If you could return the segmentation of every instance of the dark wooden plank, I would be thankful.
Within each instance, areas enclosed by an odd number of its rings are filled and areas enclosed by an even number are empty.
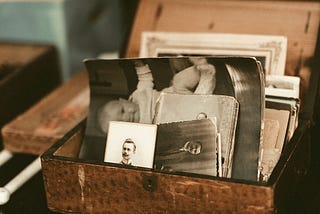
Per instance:
[[[61,83],[61,73],[58,61],[56,49],[52,46],[48,45],[40,45],[20,43],[0,43],[0,69],[5,73],[0,80],[0,104],[1,108],[0,115],[0,128],[18,115],[25,111],[34,104],[51,91]],[[10,71],[6,73],[5,69],[10,69]]]

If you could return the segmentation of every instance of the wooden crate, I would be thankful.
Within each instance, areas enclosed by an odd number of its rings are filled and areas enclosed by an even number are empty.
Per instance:
[[[42,99],[31,108],[4,126],[1,131],[5,148],[12,152],[40,155],[60,139],[86,117],[89,104],[89,86],[87,73],[84,71],[74,76]]]
[[[297,196],[299,187],[308,171],[310,163],[310,133],[312,124],[313,108],[319,83],[319,74],[316,70],[320,65],[316,63],[319,59],[319,48],[315,48],[319,39],[318,32],[320,16],[320,3],[313,1],[218,1],[202,0],[198,1],[186,0],[140,0],[128,47],[125,56],[130,57],[137,57],[139,53],[141,31],[209,32],[284,35],[288,37],[288,49],[286,69],[286,75],[300,75],[303,81],[303,111],[300,115],[299,125],[290,141],[286,147],[268,182],[264,183],[206,176],[196,176],[186,173],[177,173],[173,174],[136,167],[126,168],[113,164],[100,161],[83,160],[78,158],[79,149],[82,141],[85,120],[81,123],[44,153],[41,158],[48,207],[53,211],[83,213],[123,213],[129,211],[133,213],[290,213]]]
[[[59,66],[58,57],[56,50],[52,45],[44,45],[21,43],[0,42],[0,68],[1,72],[0,87],[0,128],[18,115],[26,110],[61,83],[61,70]]]

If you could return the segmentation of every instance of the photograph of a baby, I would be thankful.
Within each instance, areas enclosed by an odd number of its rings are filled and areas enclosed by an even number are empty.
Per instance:
[[[159,91],[154,88],[154,82],[150,67],[141,60],[134,60],[134,63],[138,79],[137,89],[130,95],[129,99],[120,99],[109,101],[100,108],[99,108],[97,117],[100,128],[105,133],[107,133],[109,121],[125,121],[129,122],[152,123],[154,117],[156,101],[160,95],[160,92],[168,92],[184,94],[189,94],[193,93],[198,94],[212,94],[215,87],[215,70],[214,66],[208,63],[205,58],[189,58],[193,65],[177,73],[173,76],[172,85]]]
[[[111,60],[103,59],[89,59],[84,61],[89,76],[90,86],[90,107],[87,119],[84,139],[82,143],[79,158],[93,160],[103,160],[109,126],[109,121],[122,121],[146,124],[152,124],[156,105],[159,96],[162,92],[181,94],[212,94],[232,96],[239,102],[239,112],[237,124],[232,171],[232,177],[256,180],[259,151],[259,144],[261,137],[261,125],[264,91],[260,90],[263,83],[263,73],[261,65],[255,58],[247,57],[223,57],[183,56],[185,57],[115,59]]]
[[[120,73],[136,85],[131,87],[131,91],[129,90],[127,95],[117,96],[113,94],[101,94],[102,89],[96,90],[91,90],[90,112],[89,113],[85,139],[81,151],[80,157],[92,159],[101,159],[101,150],[103,151],[105,140],[107,134],[110,121],[121,121],[152,124],[154,119],[156,103],[161,92],[184,94],[212,94],[215,90],[222,91],[230,95],[234,94],[230,78],[222,84],[216,85],[217,69],[214,63],[209,63],[205,57],[184,57],[176,58],[148,59],[114,60],[109,63],[106,62],[102,65],[107,69],[109,64],[113,66],[117,62],[119,70],[114,72],[113,76]],[[94,84],[99,85],[99,79],[96,74],[92,75],[99,68],[89,68],[89,77],[94,76],[94,82],[90,81],[91,89],[95,89]],[[222,72],[218,75],[226,75],[228,72]],[[125,83],[130,87],[129,82]],[[103,77],[104,81],[107,78]]]

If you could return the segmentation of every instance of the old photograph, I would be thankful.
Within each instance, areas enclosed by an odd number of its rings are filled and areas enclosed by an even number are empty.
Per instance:
[[[136,166],[149,168],[153,168],[154,151],[155,147],[157,130],[157,126],[152,124],[148,124],[134,123],[115,121],[111,121],[109,126],[109,130],[106,142],[106,146],[104,160],[105,162],[118,163],[123,165],[132,166]]]
[[[270,76],[266,76],[266,86],[265,91],[266,95],[273,96],[290,98],[294,98],[299,99],[300,97],[300,77],[293,76],[289,76],[283,75],[285,76],[275,75],[268,75]]]
[[[200,119],[210,119],[214,120],[217,127],[217,133],[219,133],[221,137],[221,156],[223,160],[221,164],[221,170],[220,177],[230,177],[231,173],[235,138],[235,134],[238,116],[239,104],[235,98],[231,96],[219,95],[197,95],[193,94],[189,95],[185,95],[166,93],[161,93],[158,103],[157,109],[154,122],[158,124],[173,122],[177,122]]]
[[[180,55],[185,56],[185,55],[220,56],[247,56],[256,57],[262,64],[266,74],[272,74],[283,75],[284,72],[287,48],[287,38],[283,36],[269,35],[234,34],[216,33],[203,33],[169,32],[152,32],[144,31],[142,35],[140,51],[140,57],[170,56],[174,55],[176,56]]]
[[[158,125],[158,133],[155,158],[155,168],[167,172],[186,172],[206,175],[217,176],[217,155],[216,150],[217,128],[215,123],[209,119],[204,119],[202,120],[195,120],[191,121],[167,123]],[[193,131],[198,130],[200,131]]]
[[[84,62],[86,66],[89,74],[90,88],[90,111],[88,115],[86,131],[80,154],[80,158],[103,160],[103,155],[105,138],[108,130],[109,121],[121,121],[147,123],[152,123],[155,113],[156,102],[161,92],[166,92],[182,94],[211,94],[213,93],[234,96],[234,90],[232,82],[225,65],[223,58],[186,57],[156,58],[132,59],[104,60],[100,59],[89,59]]]
[[[185,57],[142,58],[124,59],[87,59],[85,64],[89,74],[90,88],[90,111],[87,118],[86,130],[79,157],[91,160],[103,160],[106,140],[110,121],[118,121],[153,124],[158,99],[161,93],[190,94],[214,94],[234,97],[240,104],[236,129],[229,130],[236,132],[235,139],[234,152],[228,153],[233,155],[233,161],[229,163],[228,168],[232,168],[231,177],[252,180],[256,180],[260,141],[262,133],[261,126],[264,104],[264,83],[263,73],[260,63],[251,57],[200,57],[191,56]]]

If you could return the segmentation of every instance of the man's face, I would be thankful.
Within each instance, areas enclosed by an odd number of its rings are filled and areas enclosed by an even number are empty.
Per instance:
[[[188,150],[191,154],[196,155],[196,154],[200,154],[202,146],[201,143],[192,141],[188,144]]]
[[[134,149],[134,145],[131,143],[124,143],[123,146],[122,151],[122,155],[123,159],[127,160],[131,159],[133,154],[135,153]]]

